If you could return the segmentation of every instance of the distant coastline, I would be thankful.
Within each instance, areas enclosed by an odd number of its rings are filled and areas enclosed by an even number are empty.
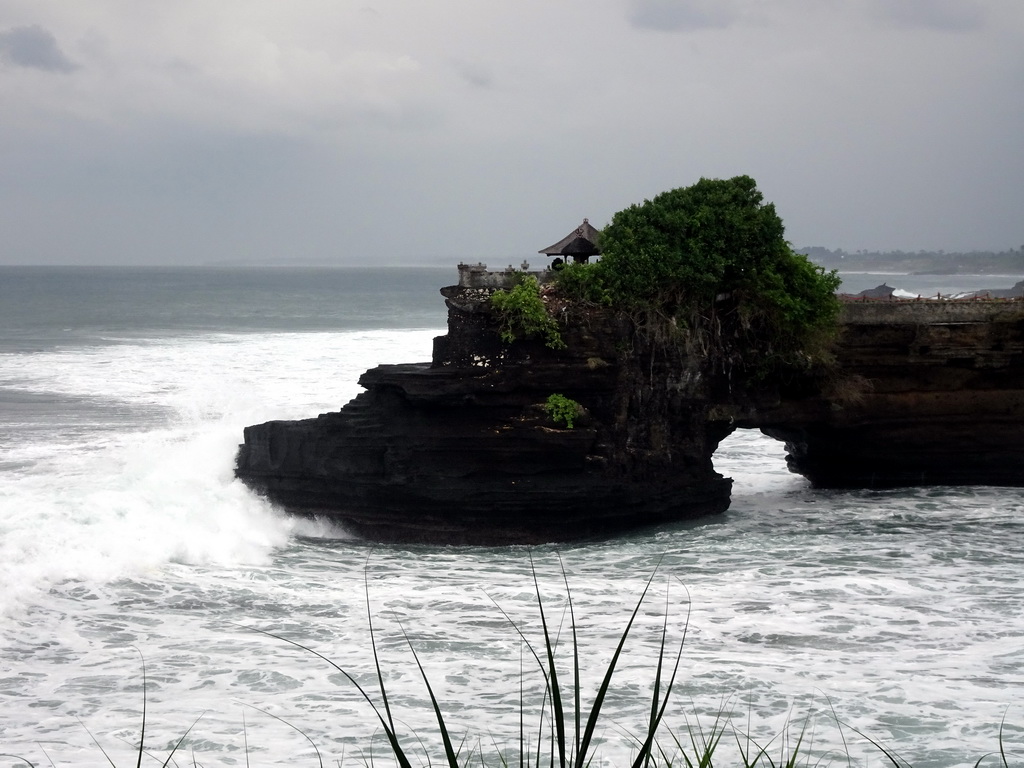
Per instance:
[[[952,252],[936,251],[905,252],[901,251],[850,251],[813,246],[793,248],[796,252],[807,255],[811,261],[828,269],[835,269],[844,274],[909,275],[973,275],[1020,279],[1024,274],[1024,247],[997,252],[993,251]],[[298,269],[307,270],[330,269],[449,269],[461,261],[479,261],[479,254],[471,257],[453,255],[441,258],[431,253],[421,259],[408,258],[393,262],[319,259],[281,260],[224,259],[192,263],[89,263],[61,262],[31,263],[15,261],[8,262],[0,261],[0,268],[31,268],[170,269],[251,270]],[[546,264],[546,258],[538,254],[489,256],[487,260],[495,264],[520,264],[524,259],[538,267]]]
[[[805,254],[814,262],[829,269],[835,269],[847,274],[864,273],[903,275],[982,275],[1018,277],[1024,274],[1024,244],[1018,249],[999,251],[948,252],[942,251],[921,251],[915,252],[893,251],[882,252],[861,250],[852,253],[839,248],[834,250],[819,246],[796,248],[797,252]]]

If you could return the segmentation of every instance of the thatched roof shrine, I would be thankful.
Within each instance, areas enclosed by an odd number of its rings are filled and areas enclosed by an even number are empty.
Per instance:
[[[572,257],[576,262],[587,262],[590,256],[599,255],[601,251],[597,245],[599,231],[591,225],[585,217],[581,225],[560,241],[538,252],[550,256]]]

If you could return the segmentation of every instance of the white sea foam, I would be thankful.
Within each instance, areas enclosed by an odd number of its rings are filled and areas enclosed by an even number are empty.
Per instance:
[[[14,391],[45,392],[65,403],[59,419],[39,417],[45,428],[28,429],[24,423],[10,425],[0,461],[12,467],[0,489],[0,581],[3,585],[0,612],[62,579],[107,580],[171,562],[219,564],[265,562],[273,549],[286,543],[297,524],[255,496],[233,478],[233,457],[244,425],[273,418],[297,418],[339,408],[358,392],[357,376],[368,364],[428,358],[431,331],[363,332],[333,334],[279,334],[155,340],[3,356],[0,385]],[[85,427],[67,428],[75,413],[88,415]],[[98,402],[104,409],[89,415]]]
[[[0,488],[0,556],[4,749],[44,763],[40,742],[58,765],[101,766],[107,761],[74,718],[81,717],[119,764],[130,761],[142,700],[138,647],[147,659],[150,745],[171,744],[205,710],[187,745],[203,765],[238,765],[251,764],[284,765],[316,760],[304,738],[252,706],[285,718],[310,735],[327,759],[357,763],[376,727],[373,713],[339,674],[310,655],[239,625],[263,628],[325,652],[373,690],[374,664],[367,627],[367,594],[395,712],[438,755],[424,687],[401,634],[406,628],[453,724],[483,741],[513,742],[518,732],[520,644],[495,602],[536,642],[539,631],[529,552],[522,548],[370,547],[321,522],[286,519],[233,480],[231,462],[244,425],[272,418],[298,418],[337,408],[357,392],[356,376],[373,363],[425,360],[433,331],[317,334],[222,335],[143,340],[0,359],[0,386],[13,391],[58,393],[68,411],[53,420],[27,406],[18,418],[18,439],[3,442],[4,483]],[[816,711],[814,749],[843,748],[829,711],[922,766],[969,765],[997,745],[1000,720],[1006,713],[1008,749],[1019,743],[1024,712],[1015,710],[1024,681],[1024,594],[1017,575],[1024,569],[1024,506],[1018,490],[988,488],[818,492],[784,469],[781,445],[755,433],[739,433],[721,445],[715,466],[735,479],[733,508],[719,517],[601,542],[532,550],[551,625],[565,622],[561,563],[573,592],[589,700],[646,579],[660,559],[662,577],[623,657],[604,731],[604,759],[620,764],[648,706],[665,582],[671,582],[669,635],[678,640],[691,610],[677,698],[667,722],[678,732],[697,715],[706,728],[720,710],[761,741],[779,734],[789,718]],[[847,728],[853,757],[879,765],[880,753]],[[526,655],[528,692],[539,693],[539,678]],[[75,429],[67,428],[69,412],[82,415]]]

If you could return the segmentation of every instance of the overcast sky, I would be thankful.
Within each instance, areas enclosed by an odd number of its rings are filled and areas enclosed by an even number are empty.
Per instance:
[[[428,263],[525,258],[567,234],[585,217],[601,228],[618,209],[704,177],[753,176],[784,219],[794,245],[853,249],[1009,249],[1024,245],[1024,0],[299,0],[0,0],[0,263]]]

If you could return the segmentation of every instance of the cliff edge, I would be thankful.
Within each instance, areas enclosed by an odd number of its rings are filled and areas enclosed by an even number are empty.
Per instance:
[[[760,388],[736,382],[698,349],[652,343],[623,312],[567,305],[555,308],[566,347],[554,350],[535,340],[501,341],[489,301],[494,285],[468,278],[442,291],[448,307],[448,333],[436,339],[431,363],[379,366],[359,378],[365,391],[339,411],[300,421],[273,421],[247,428],[237,456],[237,477],[292,513],[327,517],[372,540],[481,544],[525,543],[586,538],[721,512],[728,507],[732,481],[715,472],[711,458],[720,441],[737,428],[757,428],[787,443],[789,468],[822,487],[875,487],[924,484],[1024,484],[1024,301],[925,302],[847,302],[842,309],[833,367]],[[554,392],[582,405],[573,429],[553,421],[543,406]]]

